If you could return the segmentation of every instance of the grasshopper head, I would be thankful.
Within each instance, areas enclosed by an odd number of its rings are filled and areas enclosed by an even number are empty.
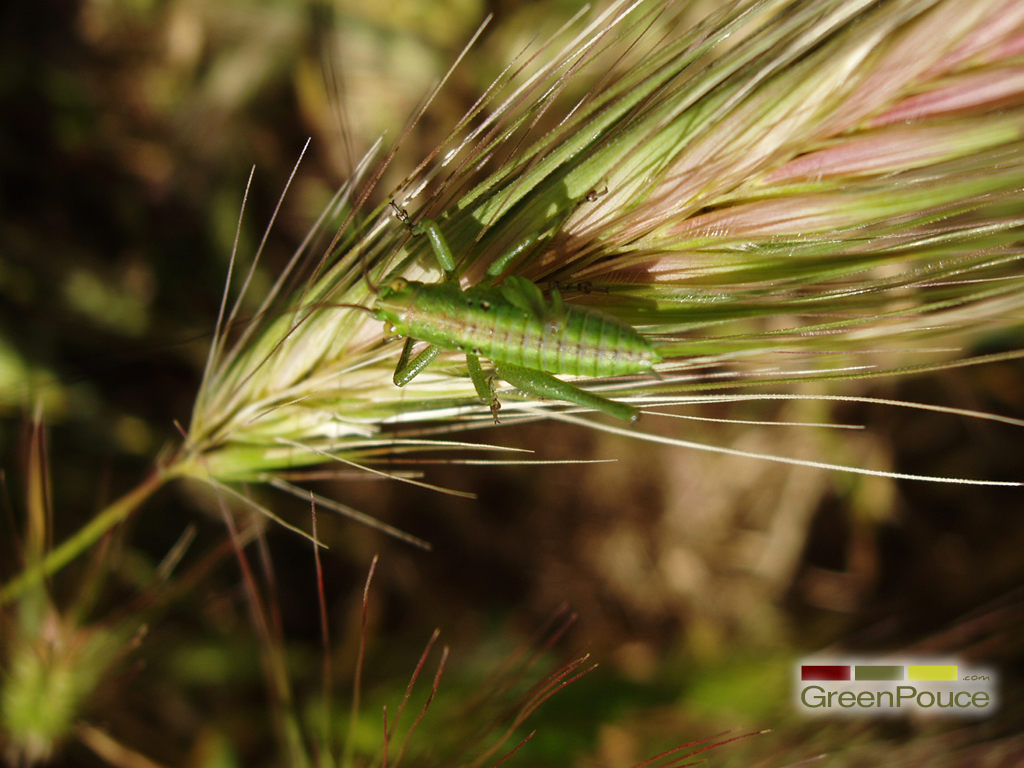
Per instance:
[[[387,325],[389,333],[401,333],[407,312],[413,305],[416,289],[419,283],[412,282],[400,277],[395,277],[382,286],[380,292],[374,304],[374,316]]]
[[[400,295],[408,291],[410,285],[409,281],[401,277],[397,277],[390,280],[386,284],[381,287],[379,295],[379,300],[387,300],[394,296]]]
[[[408,308],[414,303],[417,290],[423,284],[407,280],[401,277],[397,277],[388,281],[385,285],[381,286],[379,294],[375,302],[375,309],[379,311],[383,310],[400,311]]]

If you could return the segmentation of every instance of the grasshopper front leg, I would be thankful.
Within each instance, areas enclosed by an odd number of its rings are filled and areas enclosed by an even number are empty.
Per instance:
[[[426,235],[445,276],[445,281],[452,281],[457,279],[455,258],[440,228],[435,221],[426,218],[418,223],[413,224],[407,211],[406,211],[391,200],[391,205],[400,221],[408,226],[413,236]]]
[[[480,285],[491,286],[500,281],[507,269],[524,254],[528,252],[541,241],[551,237],[558,232],[575,211],[577,206],[585,202],[593,202],[608,191],[591,190],[584,198],[557,215],[553,223],[541,231],[534,232],[528,235],[490,264]],[[391,205],[400,221],[407,225],[414,236],[426,235],[444,274],[445,281],[457,280],[455,257],[439,225],[433,219],[423,219],[414,225],[408,213],[395,202],[391,200]]]
[[[441,349],[434,345],[429,345],[412,359],[411,354],[415,342],[413,338],[407,338],[393,377],[395,385],[401,387],[408,383],[431,363],[440,353]],[[467,365],[470,377],[481,400],[489,404],[495,423],[499,423],[498,414],[500,403],[494,395],[490,381],[483,372],[478,356],[473,355],[467,355]]]
[[[494,285],[500,281],[508,269],[524,254],[528,252],[541,241],[549,239],[558,234],[580,205],[597,201],[601,196],[607,193],[607,187],[603,191],[591,190],[583,198],[568,206],[561,212],[556,215],[552,222],[541,231],[533,232],[517,243],[513,247],[490,264],[487,269],[484,278],[480,284],[486,286]]]
[[[393,381],[396,386],[403,387],[419,374],[437,357],[441,350],[433,345],[429,345],[414,358],[410,359],[413,346],[415,342],[413,338],[407,338],[393,376]]]

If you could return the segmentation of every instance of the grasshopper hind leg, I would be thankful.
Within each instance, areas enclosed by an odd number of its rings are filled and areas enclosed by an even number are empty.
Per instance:
[[[496,364],[497,376],[521,390],[538,397],[569,402],[584,407],[593,409],[625,421],[634,422],[638,419],[638,411],[628,404],[617,402],[580,388],[568,382],[563,381],[547,373],[515,365],[504,364]]]
[[[472,381],[481,400],[489,405],[495,424],[499,424],[498,412],[501,407],[500,403],[494,393],[492,383],[485,375],[480,364],[479,359],[476,355],[467,354],[467,365],[469,374]]]

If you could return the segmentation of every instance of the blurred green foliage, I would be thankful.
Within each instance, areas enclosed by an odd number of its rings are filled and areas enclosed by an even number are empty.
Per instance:
[[[441,625],[458,651],[434,709],[458,712],[486,675],[565,598],[582,616],[554,655],[588,644],[607,664],[544,704],[536,720],[542,732],[517,760],[533,765],[618,765],[718,729],[774,727],[780,732],[711,754],[715,764],[776,765],[848,745],[879,761],[970,760],[979,750],[997,761],[1019,755],[1020,697],[1024,507],[1018,491],[902,486],[896,499],[869,485],[769,468],[742,469],[712,457],[622,450],[601,438],[534,425],[501,433],[506,444],[535,448],[540,458],[621,456],[619,465],[552,469],[440,467],[431,480],[479,492],[480,506],[368,481],[332,486],[348,500],[436,543],[434,555],[421,555],[346,522],[322,521],[333,546],[325,561],[334,671],[344,692],[355,667],[359,586],[373,552],[384,552],[370,611],[369,696],[355,735],[361,750],[380,744],[379,704],[398,700],[430,626]],[[452,123],[527,42],[557,28],[578,4],[407,0],[340,3],[167,0],[6,3],[0,14],[0,450],[9,498],[20,499],[24,415],[40,404],[50,428],[52,537],[59,541],[90,518],[98,503],[134,486],[161,445],[178,439],[175,421],[186,424],[218,306],[249,167],[257,167],[243,225],[240,252],[251,255],[304,142],[312,135],[312,148],[273,232],[258,280],[267,284],[355,162],[383,132],[391,139],[489,11],[497,17],[405,147],[380,187],[386,190],[444,138]],[[151,635],[119,673],[100,685],[91,713],[121,740],[167,765],[269,765],[273,732],[257,641],[213,500],[188,486],[158,497],[132,526],[130,544],[111,547],[109,592],[89,612],[103,619],[152,588],[161,561],[190,522],[198,533],[163,601],[154,598],[137,610],[154,621]],[[925,652],[973,650],[998,665],[1006,680],[1004,713],[992,724],[961,733],[951,752],[946,729],[884,724],[811,726],[791,720],[778,703],[785,660],[845,637],[874,648],[917,645]],[[844,442],[852,459],[881,454],[904,471],[967,475],[978,465],[1005,477],[1021,474],[1019,440],[1006,430],[913,414],[884,415],[850,406],[836,420],[867,422],[883,444]],[[316,577],[307,543],[271,532],[279,624],[302,718],[313,734],[321,682]],[[1024,370],[1016,363],[881,387],[879,393],[1023,415]],[[775,509],[787,505],[805,536],[773,582],[756,573],[745,555]],[[456,754],[462,743],[424,726],[420,760]],[[20,564],[15,536],[0,536],[0,562],[6,580]],[[73,595],[78,565],[54,584],[57,600]],[[78,743],[62,759],[95,764]],[[762,445],[779,439],[751,429],[743,439]],[[731,509],[712,526],[698,512]],[[728,492],[709,484],[728,474],[735,481]],[[874,764],[839,755],[836,765]],[[277,497],[284,514],[305,514]]]

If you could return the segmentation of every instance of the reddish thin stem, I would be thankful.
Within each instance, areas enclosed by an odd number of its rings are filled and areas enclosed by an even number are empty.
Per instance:
[[[332,673],[328,618],[325,594],[323,572],[318,541],[317,520],[315,499],[311,491],[311,510],[314,559],[316,571],[323,652],[323,707],[324,711],[322,740],[324,750],[330,751],[329,739],[330,733],[330,712]]]
[[[348,737],[346,741],[344,758],[342,765],[351,767],[354,747],[354,739],[361,699],[362,670],[365,654],[368,617],[368,605],[369,591],[379,559],[379,555],[375,555],[372,560],[364,587],[362,603],[360,636],[353,688],[353,698],[350,719]]]

